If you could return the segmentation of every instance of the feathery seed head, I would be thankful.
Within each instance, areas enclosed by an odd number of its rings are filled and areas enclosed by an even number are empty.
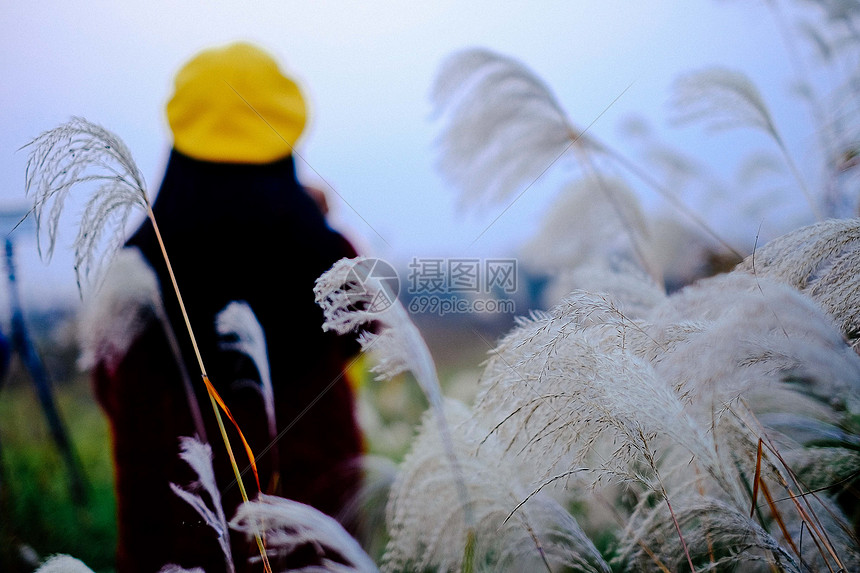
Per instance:
[[[342,573],[369,573],[378,571],[376,566],[354,538],[349,535],[337,521],[312,507],[295,501],[261,493],[257,499],[241,505],[230,523],[232,529],[246,534],[250,538],[258,534],[266,539],[268,557],[276,567],[279,560],[288,558],[296,549],[309,544],[315,548],[320,563],[311,570],[330,571]]]
[[[138,208],[145,210],[149,207],[144,179],[130,152],[121,139],[109,131],[82,118],[74,118],[68,122],[43,133],[25,146],[30,149],[26,172],[25,191],[34,198],[33,213],[36,221],[37,243],[40,255],[49,261],[57,243],[59,224],[65,202],[74,187],[97,185],[86,205],[74,244],[75,256],[75,269],[79,286],[99,269],[97,251],[105,250],[112,253],[122,245],[124,228],[132,212]],[[108,245],[103,245],[106,234]]]
[[[504,200],[538,178],[562,154],[573,146],[598,148],[597,144],[572,126],[560,105],[547,86],[524,65],[512,59],[485,49],[470,49],[451,55],[442,66],[433,88],[431,97],[438,111],[450,113],[449,123],[440,136],[440,167],[443,174],[462,191],[461,202],[464,206]]]
[[[136,248],[121,249],[107,269],[98,297],[89,297],[82,312],[79,328],[81,352],[79,367],[86,369],[103,362],[109,370],[114,370],[130,346],[151,320],[163,312],[159,284],[154,272]]]

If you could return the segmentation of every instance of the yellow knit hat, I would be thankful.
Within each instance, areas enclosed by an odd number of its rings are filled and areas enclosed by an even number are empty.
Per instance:
[[[203,51],[193,58],[180,70],[175,79],[175,91],[167,106],[168,121],[174,136],[174,148],[194,158],[210,161],[244,163],[268,163],[290,155],[305,126],[307,111],[305,102],[296,83],[282,74],[275,60],[259,48],[246,43],[235,43],[227,46]]]

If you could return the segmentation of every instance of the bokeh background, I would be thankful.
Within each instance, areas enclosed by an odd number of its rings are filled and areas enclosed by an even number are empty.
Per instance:
[[[645,118],[659,135],[726,171],[742,150],[730,136],[713,140],[697,129],[678,129],[666,123],[669,89],[679,73],[718,64],[742,70],[755,79],[793,146],[809,145],[812,127],[805,123],[790,90],[794,73],[779,23],[765,2],[542,2],[434,2],[408,6],[397,2],[195,2],[48,2],[34,4],[4,3],[0,8],[0,71],[4,80],[0,96],[0,208],[21,205],[27,153],[18,149],[39,134],[77,115],[115,131],[131,148],[152,192],[157,189],[171,143],[164,112],[176,70],[199,49],[236,40],[252,40],[275,54],[286,71],[301,80],[311,105],[310,125],[300,144],[302,173],[307,181],[329,188],[335,222],[375,255],[400,261],[415,256],[478,256],[509,252],[533,233],[555,190],[549,185],[537,185],[474,243],[475,239],[502,210],[464,213],[456,208],[456,191],[447,187],[436,171],[434,141],[440,128],[427,95],[443,59],[459,50],[480,45],[521,60],[549,85],[572,119],[591,133],[625,152],[633,146],[623,127],[631,117]],[[56,262],[47,267],[35,263],[34,249],[20,247],[25,301],[34,304],[77,295],[68,254],[59,249]],[[761,220],[733,215],[714,224],[744,240],[755,234]],[[737,136],[761,142],[761,135],[747,132]],[[766,220],[765,233],[780,222]]]

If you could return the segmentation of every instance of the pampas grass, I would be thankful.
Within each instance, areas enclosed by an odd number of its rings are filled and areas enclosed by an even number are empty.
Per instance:
[[[791,232],[771,242],[745,259],[739,268],[756,276],[772,278],[802,291],[819,304],[838,323],[843,334],[857,350],[860,337],[860,284],[856,270],[860,257],[860,219],[832,219]]]
[[[795,178],[816,219],[822,219],[822,212],[793,159],[765,101],[753,82],[743,73],[722,68],[711,68],[703,71],[689,73],[683,76],[676,82],[673,106],[677,109],[676,121],[680,123],[698,121],[706,122],[714,129],[727,129],[741,127],[751,127],[759,130],[766,134],[774,141]]]
[[[243,301],[232,301],[216,317],[215,328],[220,337],[219,348],[223,350],[238,352],[248,357],[252,362],[260,378],[260,390],[263,400],[270,442],[267,451],[271,457],[273,469],[278,467],[277,428],[275,412],[274,390],[272,385],[265,334],[250,305]],[[273,484],[278,480],[277,476],[273,476]]]
[[[743,73],[723,68],[713,68],[702,71],[692,72],[681,76],[676,83],[673,106],[676,110],[675,122],[701,121],[708,123],[709,127],[716,130],[743,127],[751,127],[760,129],[776,139],[780,138],[768,106],[754,83]]]
[[[598,168],[597,160],[608,160],[648,185],[683,215],[731,251],[736,252],[708,224],[665,187],[622,155],[582,129],[576,128],[548,86],[526,66],[512,58],[486,49],[474,48],[452,54],[441,66],[433,86],[431,97],[438,114],[448,120],[438,139],[440,172],[459,192],[462,206],[484,205],[518,199],[547,171],[572,156],[576,158],[579,169],[595,181],[594,191],[612,202],[612,194],[605,190],[604,175]],[[632,227],[624,227],[645,268],[654,276],[656,269],[649,268],[648,248],[635,233]],[[624,220],[626,211],[622,205],[614,205],[618,217]],[[635,221],[624,221],[634,226]]]
[[[221,415],[222,409],[235,425],[256,476],[256,466],[254,456],[241,431],[208,377],[185,306],[146,191],[144,180],[130,152],[119,137],[107,130],[82,118],[74,118],[67,123],[45,132],[25,146],[31,148],[26,171],[26,193],[34,195],[34,213],[39,251],[49,260],[56,244],[59,222],[66,199],[74,189],[94,183],[100,185],[92,192],[79,227],[78,236],[75,242],[75,268],[80,288],[83,279],[89,280],[94,269],[104,262],[101,256],[102,237],[108,235],[108,244],[115,250],[123,243],[125,224],[131,212],[138,208],[144,209],[156,235],[201,373],[242,498],[247,501],[248,497]],[[258,538],[258,546],[268,572],[262,540]],[[43,251],[42,240],[44,227],[48,245]],[[43,223],[47,209],[47,222]]]
[[[578,149],[597,148],[591,138],[572,125],[563,109],[548,87],[527,67],[513,59],[485,49],[473,49],[452,54],[443,63],[432,88],[431,99],[439,113],[449,113],[451,117],[440,137],[440,169],[453,185],[463,190],[461,204],[471,206],[506,200],[528,186],[562,155],[573,147]]]
[[[630,319],[640,318],[666,298],[665,289],[650,276],[629,260],[623,259],[601,260],[579,264],[574,268],[558,272],[550,283],[541,299],[545,308],[552,308],[572,292],[577,290],[600,293],[614,305],[618,312]]]
[[[499,463],[505,452],[497,440],[482,441],[487,432],[470,422],[470,412],[460,403],[446,402],[446,411],[454,429],[455,450],[463,463],[463,472],[475,516],[475,563],[478,570],[497,571],[556,570],[560,567],[569,567],[579,571],[609,571],[608,566],[572,517],[554,499],[542,494],[534,495],[511,516],[511,511],[529,491],[520,481],[524,470],[516,463]],[[424,570],[457,571],[463,569],[463,554],[457,549],[463,536],[464,508],[445,465],[440,462],[444,455],[443,443],[430,418],[426,416],[417,439],[393,486],[388,506],[388,519],[391,538],[383,561],[384,571]],[[416,503],[419,492],[421,497],[436,500],[431,504]]]
[[[210,446],[201,442],[197,439],[185,437],[180,439],[180,458],[184,460],[198,476],[198,481],[187,487],[182,487],[171,483],[170,487],[175,494],[191,506],[201,517],[206,525],[213,529],[224,556],[228,573],[233,573],[235,569],[230,544],[229,531],[212,465],[212,452]],[[209,499],[208,503],[198,492],[204,493]]]
[[[346,334],[366,327],[373,330],[361,330],[359,340],[363,350],[368,351],[372,348],[379,358],[374,371],[384,379],[408,370],[412,372],[433,408],[441,410],[441,392],[434,362],[423,338],[404,307],[396,298],[398,293],[390,292],[388,285],[373,275],[372,271],[378,260],[366,257],[358,257],[351,259],[342,259],[334,264],[331,269],[318,278],[314,288],[315,300],[324,312],[323,330]]]
[[[93,573],[92,570],[79,560],[67,555],[57,555],[50,558],[37,569],[35,573]]]
[[[690,553],[698,557],[695,571],[718,571],[735,568],[742,562],[744,571],[771,571],[798,572],[802,571],[797,558],[789,554],[772,535],[735,508],[718,500],[698,498],[686,503],[675,504],[681,508],[676,512],[679,525],[684,532]],[[672,522],[668,516],[656,513],[645,522],[637,522],[638,531],[632,532],[626,539],[626,544],[621,546],[616,564],[623,570],[640,571],[680,570],[684,567],[683,548],[678,545]],[[725,548],[740,548],[744,552],[741,556]],[[648,540],[643,545],[639,540]],[[721,546],[716,551],[714,545]]]
[[[41,256],[50,261],[58,237],[59,223],[67,197],[72,188],[92,184],[98,185],[86,206],[74,244],[75,258],[75,270],[79,286],[91,277],[106,257],[100,256],[105,251],[101,239],[108,237],[107,252],[111,254],[121,246],[124,239],[122,232],[129,217],[137,209],[149,210],[145,181],[130,152],[121,139],[107,130],[82,118],[75,117],[67,123],[42,134],[24,147],[30,149],[25,180],[26,193],[34,196],[33,214],[36,222],[37,244]],[[47,244],[42,243],[47,233]]]
[[[102,363],[110,373],[115,370],[131,345],[155,320],[163,330],[176,362],[197,434],[202,439],[206,440],[206,433],[200,408],[184,361],[181,356],[178,340],[167,316],[156,275],[136,248],[126,248],[117,253],[106,271],[97,297],[91,296],[87,298],[80,316],[78,332],[81,352],[78,364],[84,371]]]
[[[428,400],[443,444],[453,480],[458,486],[461,503],[464,508],[463,516],[467,535],[461,540],[462,548],[467,554],[471,551],[473,518],[468,494],[463,475],[457,459],[442,402],[442,395],[435,364],[423,338],[405,309],[385,283],[374,275],[373,270],[378,260],[362,257],[337,261],[331,269],[318,278],[314,287],[315,299],[324,312],[323,330],[344,334],[363,328],[372,328],[376,330],[362,330],[358,339],[364,352],[372,348],[379,362],[372,370],[385,380],[407,370],[413,374]]]
[[[600,261],[626,258],[647,268],[655,266],[652,262],[653,255],[645,250],[651,241],[647,222],[637,198],[622,180],[604,178],[599,182],[589,178],[572,183],[564,192],[558,203],[546,217],[535,236],[523,248],[523,255],[530,266],[550,275]]]
[[[369,573],[377,571],[376,566],[359,545],[336,520],[307,505],[283,498],[261,494],[257,499],[239,507],[229,525],[235,530],[246,533],[249,538],[259,534],[266,539],[268,554],[277,571],[323,571]],[[293,569],[278,569],[279,560],[288,560],[297,549],[307,545],[312,547],[319,564]]]
[[[133,342],[144,330],[151,320],[160,320],[166,316],[163,311],[157,277],[137,249],[127,249],[117,254],[107,272],[101,290],[101,297],[84,306],[78,328],[81,352],[78,364],[83,369],[89,369],[101,362],[110,370],[114,370]]]
[[[185,437],[180,440],[180,456],[197,475],[198,480],[185,488],[171,483],[171,489],[200,515],[206,525],[212,529],[224,554],[227,571],[236,570],[230,548],[229,533],[230,529],[244,534],[250,539],[266,539],[265,563],[274,563],[277,573],[291,571],[329,571],[369,573],[378,569],[359,545],[336,520],[307,505],[275,496],[260,494],[255,500],[241,504],[232,520],[228,523],[224,514],[212,464],[211,448],[197,439]],[[295,567],[287,564],[297,551],[307,546],[313,549],[312,563]],[[192,573],[200,569],[186,570],[168,563],[159,573]]]
[[[609,570],[630,571],[718,570],[845,571],[860,567],[860,549],[842,505],[826,492],[810,488],[857,481],[856,418],[860,405],[860,358],[845,342],[834,319],[804,293],[773,278],[752,274],[743,266],[733,273],[704,280],[676,293],[625,304],[624,289],[613,294],[578,290],[550,309],[522,320],[490,351],[474,406],[446,403],[456,457],[460,462],[475,521],[475,567],[493,570]],[[443,442],[427,416],[393,486],[388,508],[389,543],[382,561],[384,570],[456,570],[464,565],[456,540],[462,539],[463,505],[441,459]],[[602,557],[588,538],[607,510],[620,521]],[[778,260],[810,247],[820,236],[807,228],[793,247],[766,259],[775,270]],[[775,254],[784,238],[761,250]]]

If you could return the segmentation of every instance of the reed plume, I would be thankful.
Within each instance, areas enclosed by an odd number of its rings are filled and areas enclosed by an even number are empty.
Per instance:
[[[795,163],[763,97],[753,82],[742,72],[717,67],[685,74],[676,81],[673,106],[678,111],[674,121],[681,123],[698,121],[707,122],[710,127],[717,130],[745,127],[751,127],[768,135],[775,143],[808,203],[812,212],[819,221],[823,218],[821,209],[808,187],[799,169]]]
[[[512,58],[484,49],[466,49],[449,56],[441,66],[432,89],[431,98],[439,115],[446,115],[447,122],[438,139],[440,173],[461,193],[460,202],[464,207],[516,200],[550,169],[572,157],[576,158],[579,170],[595,181],[594,192],[613,202],[596,160],[609,160],[649,186],[682,214],[731,251],[736,252],[701,218],[665,187],[622,155],[582,129],[575,126],[547,85],[526,66]],[[648,248],[633,231],[635,221],[629,221],[625,229],[644,269],[658,281],[660,276],[648,256]],[[621,205],[616,205],[616,215],[624,220],[627,212]]]
[[[513,59],[484,49],[471,49],[453,54],[443,62],[432,89],[431,98],[439,113],[450,113],[450,119],[439,137],[441,173],[454,185],[463,191],[460,200],[462,205],[476,205],[508,199],[529,185],[573,145],[579,148],[594,148],[591,138],[572,125],[560,104],[547,86],[527,67]]]
[[[230,524],[234,530],[245,533],[249,538],[259,534],[266,539],[268,555],[278,572],[297,571],[331,571],[343,573],[369,573],[378,571],[377,567],[354,538],[349,535],[337,521],[312,507],[292,500],[260,493],[258,498],[240,506]],[[317,564],[299,568],[279,567],[279,560],[286,561],[296,550],[309,545],[313,550]]]
[[[759,277],[766,277],[783,282],[799,290],[814,300],[838,323],[843,334],[860,353],[860,280],[855,270],[860,259],[860,219],[831,219],[790,232],[770,242],[748,257],[739,265],[739,269]]]
[[[767,571],[850,570],[857,567],[860,551],[843,504],[826,492],[809,489],[856,482],[856,420],[860,390],[860,358],[845,342],[833,320],[807,295],[781,282],[740,269],[732,273],[707,279],[670,295],[654,296],[628,316],[622,309],[625,293],[574,291],[548,311],[525,318],[490,351],[474,406],[445,405],[476,520],[475,562],[493,568],[573,568],[601,570],[600,561],[571,562],[559,557],[546,531],[577,531],[579,527],[536,511],[543,502],[583,505],[587,524],[600,509],[588,492],[603,500],[619,520],[611,563],[617,570],[722,570],[728,567]],[[393,487],[387,512],[391,538],[383,563],[384,569],[433,568],[455,570],[463,560],[450,541],[462,534],[450,524],[460,523],[461,505],[439,462],[440,440],[425,421]],[[810,247],[801,242],[783,252],[787,257]],[[561,547],[577,546],[580,556],[593,555],[572,541],[572,536]]]
[[[357,543],[336,520],[307,505],[275,496],[261,494],[255,499],[239,506],[233,519],[228,523],[222,508],[219,490],[215,480],[210,447],[196,438],[181,438],[180,457],[187,462],[198,477],[197,481],[186,487],[170,484],[173,492],[195,509],[205,524],[213,530],[223,551],[228,572],[235,569],[230,547],[229,531],[233,530],[246,535],[249,539],[266,538],[266,561],[274,563],[278,572],[319,570],[368,573],[378,569]],[[313,564],[294,567],[288,564],[288,559],[307,545],[314,551]],[[159,573],[181,573],[187,571],[175,565],[166,565]],[[260,557],[251,560],[261,561]]]
[[[224,555],[225,563],[228,572],[233,573],[235,568],[230,545],[229,531],[212,465],[212,454],[211,447],[194,438],[185,437],[180,439],[180,458],[184,460],[198,476],[198,480],[185,488],[171,482],[170,487],[175,494],[192,507],[215,533],[219,545]],[[208,503],[199,493],[204,493],[209,499]]]
[[[434,361],[422,336],[388,283],[373,274],[379,259],[358,257],[351,259],[341,259],[317,279],[314,289],[315,299],[324,312],[323,330],[344,334],[364,328],[358,339],[364,351],[372,349],[379,359],[373,370],[380,378],[387,379],[406,371],[412,373],[428,400],[445,450],[452,477],[457,485],[462,505],[465,509],[463,514],[467,535],[461,542],[467,554],[471,549],[471,538],[474,524],[469,497],[462,472],[454,450],[453,442],[443,407],[442,394]]]
[[[98,184],[86,205],[75,242],[75,269],[80,289],[83,280],[89,280],[94,269],[99,268],[102,239],[107,235],[110,255],[123,243],[125,223],[132,212],[139,208],[144,210],[154,229],[202,376],[243,500],[248,498],[221,415],[221,409],[235,423],[226,405],[209,380],[184,303],[147,194],[144,179],[129,150],[119,137],[107,130],[82,118],[74,118],[67,123],[45,132],[25,146],[31,148],[26,171],[26,193],[34,196],[33,214],[36,220],[37,238],[40,255],[49,260],[56,245],[59,223],[65,202],[73,188]],[[236,426],[255,474],[256,466],[253,454],[238,425]],[[262,540],[258,539],[258,546],[265,562]],[[42,248],[43,233],[47,233],[47,246]]]
[[[100,263],[110,258],[101,256],[105,247],[101,240],[107,237],[107,251],[109,255],[121,246],[124,239],[123,231],[130,216],[136,209],[148,210],[149,206],[144,179],[129,150],[117,136],[105,129],[82,118],[75,117],[65,124],[45,132],[24,147],[30,149],[25,178],[26,194],[33,194],[34,204],[32,211],[36,223],[37,245],[40,255],[46,260],[51,260],[58,237],[60,219],[68,196],[73,188],[84,185],[97,185],[85,208],[74,243],[75,261],[74,266],[79,287],[98,270]]]
[[[87,297],[80,317],[78,330],[81,353],[78,363],[79,367],[86,370],[102,363],[109,371],[115,370],[131,345],[155,321],[163,330],[178,368],[197,435],[202,439],[206,440],[206,433],[200,408],[185,363],[182,358],[175,332],[167,316],[156,275],[137,249],[128,248],[119,250],[107,268],[97,296]]]
[[[218,345],[221,350],[232,351],[243,354],[251,360],[260,378],[259,390],[262,395],[267,422],[270,444],[267,450],[272,460],[271,464],[274,469],[279,467],[279,457],[277,445],[277,430],[274,393],[271,377],[265,334],[250,305],[243,301],[232,301],[216,317],[216,330],[221,338]],[[272,483],[277,484],[279,476],[272,475]]]
[[[504,450],[496,439],[485,440],[486,431],[472,421],[470,412],[464,405],[448,400],[445,405],[447,416],[452,425],[455,451],[463,464],[463,472],[475,516],[475,563],[479,570],[533,571],[569,568],[578,571],[609,572],[608,566],[572,516],[555,499],[540,493],[521,503],[528,490],[519,480],[526,470],[519,468],[520,462],[502,463]],[[432,419],[425,416],[412,450],[404,461],[393,486],[387,509],[390,538],[383,560],[383,571],[418,570],[459,571],[463,566],[463,555],[458,546],[464,535],[463,505],[443,459],[445,449]]]
[[[93,571],[82,562],[68,555],[56,555],[51,557],[40,566],[35,573],[93,573]]]
[[[540,226],[540,230],[527,242],[522,251],[529,264],[539,271],[550,275],[600,261],[624,259],[641,265],[643,260],[647,262],[646,267],[654,267],[653,256],[648,248],[650,244],[650,233],[646,219],[637,198],[622,180],[605,178],[598,182],[592,178],[586,178],[570,184]]]

